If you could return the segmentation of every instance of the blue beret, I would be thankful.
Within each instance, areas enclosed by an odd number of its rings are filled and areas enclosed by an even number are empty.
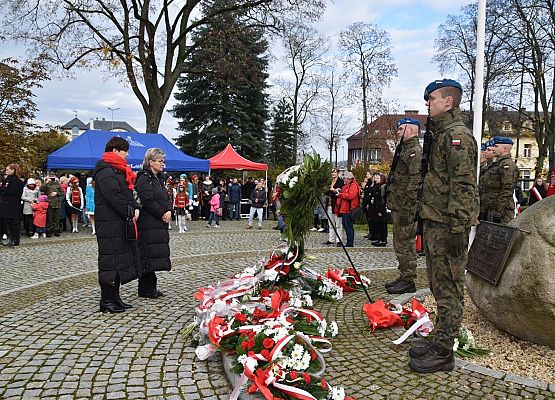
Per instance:
[[[489,140],[485,143],[486,147],[493,147],[494,145],[494,144],[493,140]]]
[[[420,122],[416,119],[415,119],[407,117],[400,119],[397,123],[397,128],[404,124],[410,124],[417,125],[419,128],[420,126]]]
[[[512,145],[513,143],[513,142],[510,138],[506,137],[503,137],[497,136],[492,139],[493,144],[508,144]]]
[[[463,91],[462,87],[457,81],[450,79],[443,79],[441,80],[436,80],[430,83],[426,88],[424,92],[424,100],[428,102],[429,96],[433,91],[434,91],[440,88],[445,87],[452,87],[456,88],[462,92]]]
[[[487,141],[485,144],[484,142],[481,146],[481,151],[486,151],[488,146],[487,145]]]

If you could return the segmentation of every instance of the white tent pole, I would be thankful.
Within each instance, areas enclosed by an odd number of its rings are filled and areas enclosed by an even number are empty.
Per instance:
[[[481,144],[482,136],[483,107],[484,91],[484,69],[485,47],[485,34],[486,12],[486,0],[478,0],[477,36],[476,61],[475,72],[474,103],[473,126],[473,134],[479,148]],[[470,245],[471,245],[476,233],[476,228],[473,226],[470,236]],[[481,153],[478,149],[478,158],[477,171],[480,171],[480,159]],[[477,173],[477,183],[479,183],[479,173]]]

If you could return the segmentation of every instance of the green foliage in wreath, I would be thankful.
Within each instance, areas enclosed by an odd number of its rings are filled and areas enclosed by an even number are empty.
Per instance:
[[[313,222],[314,208],[320,206],[320,200],[323,194],[328,190],[330,179],[331,164],[326,161],[322,162],[320,155],[313,150],[312,155],[308,154],[304,154],[302,165],[292,167],[285,171],[277,177],[277,182],[280,188],[280,198],[281,202],[280,213],[285,217],[286,227],[284,233],[290,247],[299,246],[299,260],[303,258],[305,239]]]

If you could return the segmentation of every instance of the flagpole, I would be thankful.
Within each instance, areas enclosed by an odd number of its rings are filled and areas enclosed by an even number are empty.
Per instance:
[[[475,73],[474,102],[473,127],[473,134],[479,148],[481,144],[482,136],[483,110],[484,88],[484,70],[485,48],[485,34],[486,12],[486,0],[478,0],[477,36],[476,58]],[[470,245],[471,245],[476,233],[476,228],[473,226],[470,236]],[[480,159],[481,153],[479,150],[478,153],[477,171],[480,170]],[[479,172],[477,174],[477,185],[479,182]]]

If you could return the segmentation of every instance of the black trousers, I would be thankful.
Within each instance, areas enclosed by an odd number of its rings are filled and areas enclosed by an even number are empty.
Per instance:
[[[24,214],[23,217],[23,225],[26,232],[27,236],[32,236],[33,232],[34,234],[33,215],[31,214]]]
[[[15,244],[19,244],[20,240],[20,234],[21,222],[19,218],[6,218],[5,221],[6,221],[7,233],[10,240]]]
[[[157,287],[157,278],[154,272],[150,272],[146,273],[144,272],[138,280],[138,290],[139,294],[147,294],[156,291]]]

